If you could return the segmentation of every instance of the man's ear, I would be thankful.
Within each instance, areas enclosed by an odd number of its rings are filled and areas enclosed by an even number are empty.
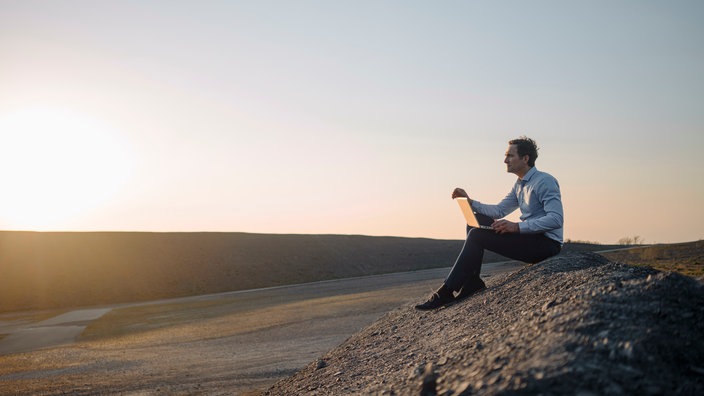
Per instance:
[[[528,163],[530,160],[530,156],[528,155],[524,155],[521,159],[524,163],[528,164]]]

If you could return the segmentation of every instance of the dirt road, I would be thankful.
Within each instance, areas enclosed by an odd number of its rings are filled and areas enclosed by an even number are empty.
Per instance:
[[[291,374],[374,321],[382,315],[402,305],[413,303],[426,296],[447,273],[447,268],[331,281],[110,307],[92,307],[49,319],[43,313],[4,315],[0,318],[0,360],[0,394],[97,394],[114,393],[147,395],[154,394],[244,394],[264,389],[277,380]],[[519,264],[510,262],[484,265],[483,276],[487,277],[515,269]],[[31,337],[42,332],[45,337]],[[83,334],[76,337],[79,328]]]

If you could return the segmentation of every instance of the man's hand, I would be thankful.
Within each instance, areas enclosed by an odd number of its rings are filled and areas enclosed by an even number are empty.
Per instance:
[[[454,199],[458,197],[462,197],[467,198],[469,199],[468,194],[463,189],[459,188],[455,188],[453,192],[452,193],[452,199]]]
[[[519,233],[520,231],[518,223],[513,222],[506,220],[497,220],[490,225],[496,232],[501,234],[508,233]]]

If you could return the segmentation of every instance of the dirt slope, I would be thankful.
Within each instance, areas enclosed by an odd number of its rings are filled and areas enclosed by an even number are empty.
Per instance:
[[[592,253],[568,253],[510,274],[489,279],[489,289],[465,302],[433,312],[418,312],[410,304],[392,312],[291,377],[276,384],[266,393],[270,395],[296,394],[317,395],[361,394],[388,395],[466,395],[473,394],[496,395],[532,394],[555,395],[660,395],[665,394],[704,395],[704,286],[697,280],[677,274],[618,264]]]
[[[207,232],[161,233],[137,232],[34,232],[0,231],[0,312],[72,307],[129,302],[188,296],[378,274],[451,266],[464,242],[460,240],[438,240],[423,238],[377,237],[354,235],[297,235]],[[506,260],[498,255],[488,252],[484,262]],[[576,245],[577,249],[605,248],[599,245]]]

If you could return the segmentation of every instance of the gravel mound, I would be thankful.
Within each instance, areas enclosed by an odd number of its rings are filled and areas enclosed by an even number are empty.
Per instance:
[[[466,301],[436,311],[426,312],[415,311],[412,302],[390,313],[291,377],[277,383],[264,394],[271,395],[294,394],[319,395],[361,394],[369,395],[513,395],[517,394],[574,395],[704,395],[704,285],[699,281],[682,275],[616,263],[592,253],[567,253],[509,274],[487,279],[488,289]]]

